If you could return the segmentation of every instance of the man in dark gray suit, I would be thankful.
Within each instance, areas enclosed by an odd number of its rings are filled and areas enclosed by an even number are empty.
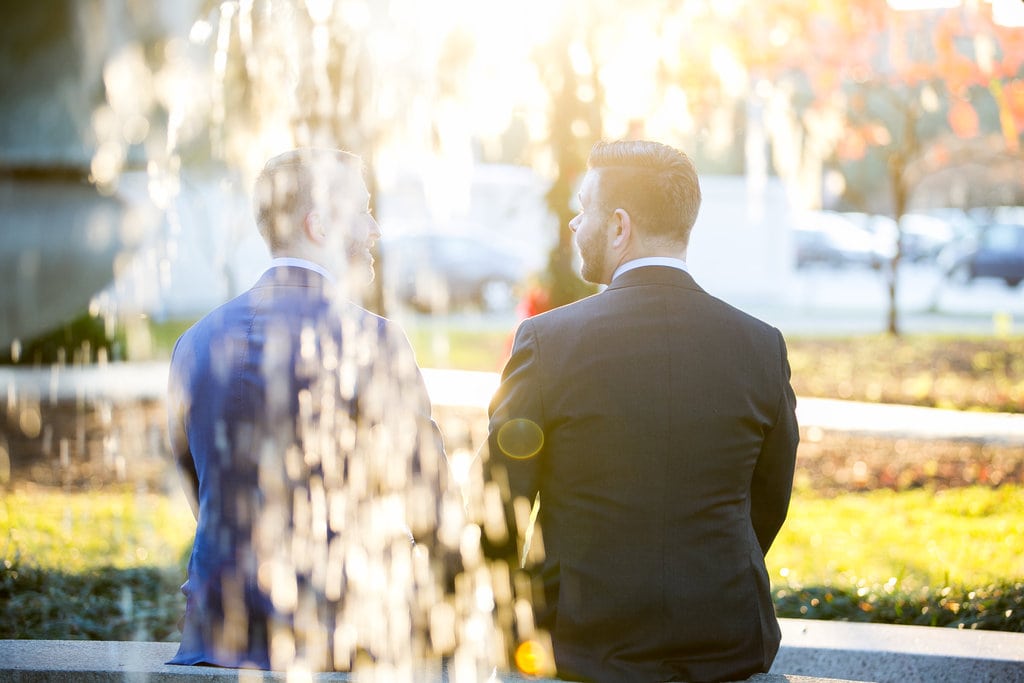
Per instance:
[[[686,271],[687,244],[699,209],[700,191],[695,167],[683,153],[655,142],[631,141],[595,145],[579,196],[581,211],[570,223],[582,260],[583,278],[608,287],[597,295],[523,321],[491,406],[487,468],[490,480],[507,489],[507,541],[491,530],[489,551],[517,564],[530,508],[539,493],[539,512],[531,546],[542,558],[533,576],[543,587],[533,602],[537,628],[550,635],[558,675],[575,681],[715,681],[740,679],[769,669],[781,643],[764,558],[787,514],[799,436],[785,343],[780,331],[705,293]],[[532,632],[518,611],[520,638]]]
[[[397,326],[350,301],[373,276],[371,248],[381,233],[369,210],[369,198],[359,157],[335,150],[299,149],[272,158],[254,185],[257,223],[274,259],[269,269],[251,289],[202,318],[177,341],[171,361],[168,404],[171,447],[198,523],[184,590],[187,600],[181,645],[171,663],[302,670],[350,669],[356,655],[400,666],[428,651],[426,636],[410,627],[425,624],[430,605],[416,595],[416,587],[436,593],[427,572],[430,544],[414,546],[410,537],[426,542],[436,536],[446,471],[445,458],[424,383],[407,338]],[[380,588],[381,582],[397,593],[389,598]]]

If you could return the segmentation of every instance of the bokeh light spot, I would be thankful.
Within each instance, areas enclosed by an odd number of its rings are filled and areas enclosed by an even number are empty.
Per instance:
[[[517,647],[514,657],[517,668],[524,674],[530,676],[538,676],[552,670],[550,655],[541,644],[534,640],[526,640]]]
[[[498,445],[502,452],[513,459],[526,459],[534,456],[543,448],[544,438],[543,430],[533,421],[523,418],[517,418],[508,421],[499,428],[497,436]]]
[[[42,426],[42,420],[40,411],[37,406],[26,406],[21,412],[19,416],[19,426],[23,434],[32,439],[37,438],[40,434]]]

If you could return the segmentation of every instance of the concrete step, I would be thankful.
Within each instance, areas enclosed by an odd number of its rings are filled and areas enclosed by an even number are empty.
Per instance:
[[[770,671],[790,674],[841,678],[878,683],[1024,683],[1024,634],[934,627],[860,623],[803,619],[779,619],[783,634],[782,647]]]
[[[286,673],[196,666],[173,666],[164,664],[178,650],[175,643],[94,641],[0,640],[0,683],[263,683],[301,680],[313,683],[348,683],[357,679],[350,673],[320,673],[297,678]],[[768,673],[748,678],[747,683],[846,683],[835,679]],[[525,678],[515,674],[497,673],[486,683],[556,683],[550,679]],[[448,678],[438,672],[422,671],[417,673],[414,683],[444,683]]]
[[[1024,634],[893,625],[782,619],[783,644],[771,672],[749,678],[747,683],[830,683],[857,681],[880,683],[952,682],[963,683],[1024,683]],[[0,640],[0,683],[103,683],[124,681],[154,683],[247,683],[296,680],[283,673],[165,665],[177,650],[177,643],[84,641]],[[540,679],[529,679],[509,673],[498,673],[491,679],[496,683],[553,683]],[[325,673],[302,679],[325,683],[354,681],[354,677],[345,673]],[[442,683],[447,679],[438,671],[423,670],[416,676],[416,683]]]

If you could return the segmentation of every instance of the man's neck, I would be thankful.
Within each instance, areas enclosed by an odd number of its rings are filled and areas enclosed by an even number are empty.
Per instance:
[[[648,266],[659,266],[676,268],[685,272],[689,272],[685,259],[676,257],[660,256],[648,256],[631,259],[621,264],[615,271],[612,277],[612,281],[619,276],[628,271],[637,268]]]
[[[304,258],[292,256],[274,256],[270,267],[295,267],[302,268],[316,272],[322,275],[332,284],[336,282],[336,278],[326,269],[322,266],[314,262]]]

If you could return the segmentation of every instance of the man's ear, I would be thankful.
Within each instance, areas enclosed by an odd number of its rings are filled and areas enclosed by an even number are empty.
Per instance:
[[[626,210],[619,208],[612,213],[613,233],[612,245],[616,247],[622,247],[629,243],[632,233],[631,218]]]
[[[316,244],[322,244],[326,237],[326,233],[322,219],[317,211],[311,211],[305,215],[303,228],[307,238]]]

